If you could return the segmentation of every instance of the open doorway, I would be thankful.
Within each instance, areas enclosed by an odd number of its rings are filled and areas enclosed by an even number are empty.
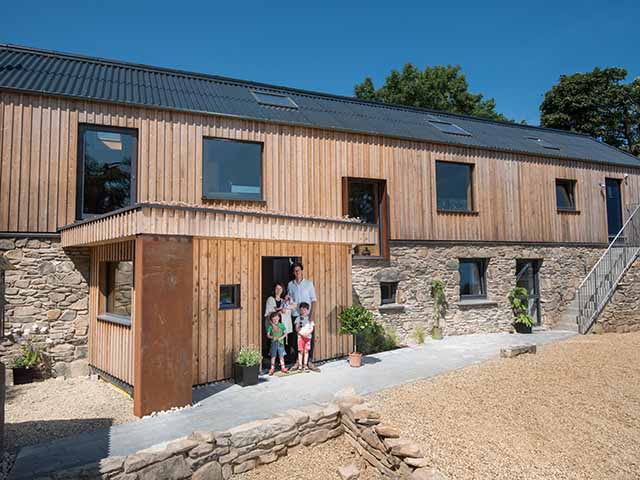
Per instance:
[[[283,256],[262,257],[262,293],[261,297],[262,313],[264,316],[264,307],[269,296],[273,295],[273,288],[276,282],[281,282],[286,290],[288,282],[293,279],[292,270],[292,266],[297,262],[301,262],[301,257]],[[262,341],[262,349],[263,361],[267,366],[270,360],[269,353],[270,342],[266,335],[266,322],[263,316],[261,321]],[[295,362],[293,351],[290,346],[286,346],[287,355],[286,362],[288,364]]]

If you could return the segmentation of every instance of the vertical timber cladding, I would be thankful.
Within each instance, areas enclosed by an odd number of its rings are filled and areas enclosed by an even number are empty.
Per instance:
[[[129,261],[134,260],[135,241],[130,241],[121,242],[97,246],[91,249],[91,261],[89,291],[89,314],[90,318],[89,337],[89,364],[133,386],[134,382],[133,360],[134,356],[133,345],[133,330],[135,323],[135,314],[132,313],[132,327],[96,320],[103,302],[100,290],[100,262]],[[132,312],[135,311],[135,293],[132,297]]]
[[[193,238],[193,353],[192,372],[193,384],[200,384],[232,377],[233,359],[241,346],[261,347],[261,326],[263,319],[264,307],[261,296],[262,280],[262,257],[277,256],[297,256],[303,259],[305,277],[313,281],[318,295],[315,356],[317,360],[334,358],[346,355],[349,351],[351,339],[339,334],[337,316],[341,309],[349,305],[352,299],[350,246],[339,244],[229,239]],[[220,284],[240,284],[240,294],[241,308],[222,310],[218,309]]]
[[[135,264],[135,313],[136,321],[134,327],[134,414],[140,416],[178,406],[189,405],[192,400],[191,366],[192,360],[192,335],[191,331],[192,309],[193,250],[191,237],[139,235],[136,239]]]

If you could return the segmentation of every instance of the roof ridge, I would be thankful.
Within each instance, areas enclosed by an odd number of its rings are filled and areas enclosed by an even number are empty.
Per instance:
[[[252,87],[284,91],[311,97],[319,97],[337,100],[345,102],[375,106],[394,110],[433,114],[511,127],[536,131],[549,131],[569,135],[573,135],[594,138],[590,135],[571,131],[531,125],[524,125],[516,123],[479,117],[470,115],[461,114],[426,108],[387,103],[379,101],[359,99],[359,98],[271,84],[179,69],[104,58],[82,54],[72,53],[13,44],[0,44],[0,48],[10,49],[42,55],[64,57],[80,61],[108,64],[112,66],[134,68],[139,70],[156,72],[183,76],[189,78],[199,78],[205,80],[222,82],[245,87]]]

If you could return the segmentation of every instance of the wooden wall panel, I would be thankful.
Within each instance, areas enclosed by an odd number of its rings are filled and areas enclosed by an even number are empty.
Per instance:
[[[229,378],[232,374],[232,361],[241,346],[252,345],[261,348],[261,327],[263,320],[262,289],[262,256],[301,256],[305,269],[305,277],[314,281],[318,298],[316,317],[317,327],[315,354],[317,360],[340,357],[349,353],[350,339],[337,334],[338,324],[337,316],[340,310],[351,303],[351,259],[349,247],[344,245],[297,242],[277,242],[231,239],[198,238],[193,241],[194,268],[193,273],[193,318],[192,327],[193,349],[193,384],[199,384]],[[241,284],[241,309],[218,310],[219,284]]]
[[[392,240],[474,240],[497,241],[601,242],[607,241],[605,199],[599,186],[607,176],[618,178],[629,175],[623,186],[624,203],[637,203],[640,199],[640,170],[470,148],[447,146],[339,132],[324,131],[204,115],[182,113],[0,92],[0,163],[0,231],[52,231],[73,221],[75,209],[75,186],[78,123],[83,123],[136,128],[139,136],[138,199],[144,202],[175,202],[298,215],[339,218],[342,213],[341,177],[346,176],[386,178],[390,198],[390,227]],[[264,203],[216,201],[203,201],[201,184],[202,136],[264,142]],[[437,159],[475,164],[476,215],[451,215],[436,212],[434,166]],[[558,214],[555,207],[555,181],[557,177],[574,178],[578,183],[579,215]]]
[[[100,297],[99,277],[100,271],[100,262],[134,260],[135,241],[129,241],[97,246],[91,249],[91,261],[89,291],[89,364],[102,370],[130,385],[134,386],[134,360],[133,327],[135,320],[135,295],[132,291],[132,327],[97,320]]]

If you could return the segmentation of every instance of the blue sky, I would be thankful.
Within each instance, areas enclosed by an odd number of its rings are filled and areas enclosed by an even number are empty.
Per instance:
[[[412,62],[421,68],[427,65],[460,64],[467,77],[472,90],[496,99],[498,111],[512,118],[538,124],[538,108],[545,91],[555,83],[561,74],[588,71],[597,66],[620,66],[627,69],[631,77],[640,76],[640,56],[637,51],[640,1],[557,1],[551,2],[486,1],[342,1],[305,2],[299,1],[229,2],[123,1],[3,1],[0,17],[0,42],[19,44],[196,71],[352,96],[354,85],[369,74],[378,87],[392,68],[400,69],[405,62]]]

